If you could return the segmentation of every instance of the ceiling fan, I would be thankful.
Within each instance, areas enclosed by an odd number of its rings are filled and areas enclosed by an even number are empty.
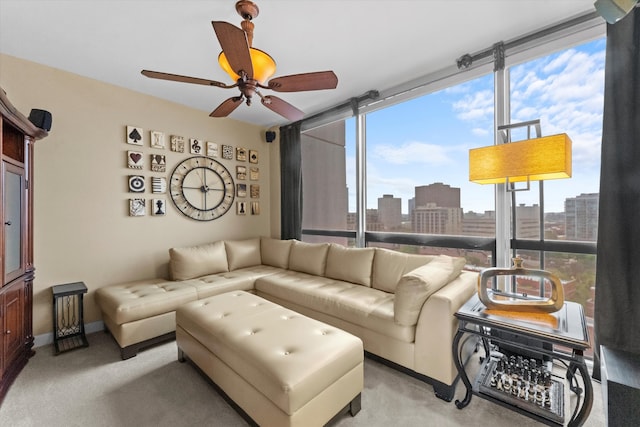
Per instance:
[[[227,89],[237,87],[241,95],[232,97],[222,102],[209,116],[214,117],[226,117],[236,109],[244,100],[250,106],[254,95],[258,95],[263,105],[278,114],[292,121],[300,120],[304,115],[302,111],[278,97],[271,95],[263,95],[259,89],[268,89],[278,92],[291,92],[333,89],[337,87],[338,79],[333,71],[312,72],[278,77],[265,82],[275,73],[275,61],[265,52],[252,47],[254,23],[250,21],[259,15],[258,5],[248,0],[239,0],[234,7],[243,20],[240,28],[224,21],[211,21],[222,50],[218,57],[219,64],[236,82],[230,85],[218,81],[147,70],[142,70],[142,74],[151,78],[211,86]]]

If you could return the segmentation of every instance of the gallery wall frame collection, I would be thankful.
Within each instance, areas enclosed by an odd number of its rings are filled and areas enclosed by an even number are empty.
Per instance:
[[[131,173],[127,176],[128,193],[135,193],[128,200],[128,208],[129,216],[138,217],[145,216],[149,213],[153,216],[165,216],[167,212],[167,190],[176,208],[187,217],[201,221],[208,221],[218,218],[231,209],[226,209],[235,202],[236,216],[260,215],[260,188],[259,151],[255,150],[175,135],[167,136],[164,132],[155,130],[148,131],[136,126],[126,125],[126,143],[134,147],[126,151],[127,166]],[[170,166],[171,176],[176,175],[176,180],[184,180],[186,175],[176,174],[176,170],[180,165],[189,164],[197,168],[199,173],[201,168],[209,169],[214,175],[222,176],[222,186],[233,185],[233,191],[226,190],[226,199],[221,199],[220,208],[213,212],[213,208],[208,208],[206,200],[203,206],[193,206],[196,202],[185,197],[183,191],[175,192],[175,186],[168,185],[169,177],[165,175],[143,175],[144,171],[167,174],[167,157],[163,152],[155,151],[168,149],[172,152],[189,154],[193,157],[183,159],[177,162],[175,168]],[[214,195],[214,188],[203,185],[194,191]],[[222,164],[217,159],[237,162],[229,168]],[[153,197],[148,199],[142,195],[150,191]],[[230,181],[224,182],[226,172]],[[228,200],[230,193],[233,193],[231,201]],[[148,147],[152,152],[144,151]]]

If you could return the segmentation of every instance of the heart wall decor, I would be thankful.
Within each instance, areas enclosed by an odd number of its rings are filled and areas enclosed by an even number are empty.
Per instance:
[[[134,169],[142,169],[143,167],[143,154],[142,152],[132,151],[127,151],[127,163],[129,168]]]

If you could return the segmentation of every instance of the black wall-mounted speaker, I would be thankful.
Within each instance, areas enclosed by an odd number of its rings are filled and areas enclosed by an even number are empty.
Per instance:
[[[274,131],[266,131],[265,135],[266,141],[267,143],[271,143],[275,140],[276,136],[276,132]]]
[[[52,116],[50,112],[45,110],[36,109],[32,109],[28,118],[35,126],[48,132],[51,128],[52,122]]]

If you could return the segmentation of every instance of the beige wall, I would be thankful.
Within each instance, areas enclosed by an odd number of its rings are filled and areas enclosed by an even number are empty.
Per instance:
[[[53,127],[48,137],[36,143],[34,175],[35,223],[34,253],[36,272],[34,287],[34,335],[52,332],[50,286],[82,280],[90,290],[85,297],[85,323],[100,320],[101,316],[94,301],[94,290],[108,284],[167,275],[169,247],[191,245],[217,240],[279,235],[279,184],[278,142],[264,143],[264,128],[230,119],[211,119],[207,113],[76,75],[0,54],[0,84],[15,107],[27,116],[32,108],[46,109],[53,114]],[[127,177],[132,173],[146,176],[147,191],[143,195],[147,202],[159,195],[151,194],[149,176],[169,176],[178,162],[193,155],[169,151],[170,134],[259,150],[261,215],[236,216],[235,209],[215,221],[199,222],[185,217],[173,205],[169,194],[163,195],[167,202],[167,214],[163,217],[151,217],[149,208],[145,217],[128,217],[128,199],[134,194],[128,192]],[[143,148],[124,143],[127,124],[145,129],[146,144]],[[145,167],[141,172],[127,168],[126,151],[131,149],[144,152]],[[167,174],[151,172],[149,166],[151,153],[165,153],[167,158]],[[165,132],[168,147],[163,151],[149,147],[148,130]],[[219,159],[235,177],[235,166],[240,162]],[[272,207],[278,217],[273,219]]]

